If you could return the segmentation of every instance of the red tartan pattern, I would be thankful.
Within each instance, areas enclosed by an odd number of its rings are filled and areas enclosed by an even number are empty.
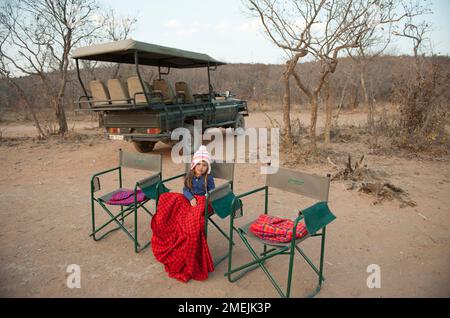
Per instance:
[[[206,280],[208,277],[208,273],[214,271],[214,266],[207,243],[204,228],[204,212],[205,196],[194,195],[197,200],[197,206],[193,208],[183,194],[167,192],[160,196],[156,213],[151,220],[152,235],[151,244],[154,255],[157,260],[164,264],[166,272],[168,272],[169,276],[183,282],[187,282],[191,279],[198,280]]]
[[[264,240],[275,242],[283,243],[290,242],[292,239],[294,223],[291,219],[285,219],[272,216],[266,214],[262,214],[250,227],[250,231],[255,235]],[[301,221],[297,224],[296,238],[298,239],[303,237],[308,234],[305,223]]]
[[[113,194],[107,203],[111,205],[127,205],[134,204],[134,190],[124,189]],[[145,200],[146,199],[145,195],[142,190],[138,189],[136,193],[137,195],[137,202],[141,202]]]

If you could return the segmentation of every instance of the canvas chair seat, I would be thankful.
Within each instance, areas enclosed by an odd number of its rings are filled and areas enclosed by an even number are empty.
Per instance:
[[[279,242],[275,242],[267,240],[265,240],[257,236],[250,230],[250,226],[256,221],[254,220],[238,228],[243,231],[243,233],[251,239],[258,242],[259,243],[272,246],[279,246],[283,247],[291,245],[291,242],[284,242],[286,243]],[[295,244],[297,244],[303,241],[311,235],[309,233],[301,238],[295,240]]]
[[[120,188],[113,191],[101,196],[102,197],[98,197],[98,201],[99,200],[105,203],[106,204],[111,205],[113,204],[109,204],[110,199],[116,194],[122,191],[128,191],[131,189],[121,188]],[[128,204],[119,204],[117,205],[122,205],[127,206],[132,204],[134,203],[130,203]],[[143,201],[142,199],[141,201]]]
[[[98,200],[99,200],[106,204],[110,205],[129,206],[135,203],[130,200],[127,201],[131,202],[127,203],[123,202],[127,200],[121,200],[122,202],[123,203],[111,203],[111,198],[115,195],[121,192],[132,192],[133,190],[122,188],[118,188],[120,189],[115,190],[104,195],[98,198]],[[142,202],[149,199],[144,195],[139,196],[136,198],[138,203]],[[129,198],[134,197],[134,193],[132,193]]]
[[[302,216],[303,215],[305,224],[308,231],[308,234],[300,238],[295,239],[295,243],[296,245],[311,236],[311,234],[315,234],[316,232],[335,219],[334,215],[331,212],[326,202],[319,202],[301,211]],[[240,227],[241,231],[250,238],[264,244],[274,246],[289,246],[292,242],[281,243],[283,242],[274,242],[269,240],[265,240],[255,235],[250,229],[250,226],[257,220],[254,220]],[[295,219],[291,221],[295,223]]]

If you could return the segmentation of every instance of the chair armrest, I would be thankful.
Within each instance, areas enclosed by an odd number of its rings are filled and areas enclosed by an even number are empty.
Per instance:
[[[142,179],[136,182],[135,188],[139,187],[142,188],[146,186],[147,185],[152,185],[160,182],[160,173],[155,173],[149,177]]]
[[[232,211],[234,211],[234,213],[231,214],[230,217],[231,222],[233,222],[236,216],[235,217],[235,213],[238,209],[241,209],[241,213],[240,213],[239,217],[242,217],[243,213],[242,208],[243,210],[243,206],[242,202],[239,197],[235,196],[231,202]],[[237,203],[239,203],[239,207],[236,206]],[[232,226],[232,223],[231,224]]]
[[[214,197],[215,193],[217,193],[231,185],[231,181],[227,180],[227,181],[219,186],[218,186],[211,190],[206,193],[206,200],[207,200],[212,196]],[[214,201],[215,198],[213,198]]]
[[[155,199],[159,197],[160,193],[160,188],[166,188],[162,185],[161,180],[161,173],[156,173],[148,177],[143,179],[136,182],[135,185],[134,191],[136,196],[137,191],[138,187],[142,190],[147,197],[151,199]],[[156,190],[154,193],[154,186]]]
[[[93,193],[99,191],[101,188],[100,184],[100,180],[99,176],[100,176],[113,171],[118,170],[119,170],[119,186],[121,185],[120,169],[122,167],[120,166],[114,168],[99,172],[92,175],[90,183],[91,187],[91,193]]]
[[[120,169],[120,166],[110,169],[97,173],[93,175],[92,175],[91,179],[91,183],[93,182],[94,178],[107,173]]]
[[[312,235],[333,221],[336,217],[330,210],[326,201],[321,201],[307,208],[302,210],[301,216],[304,216],[305,222],[308,232]]]

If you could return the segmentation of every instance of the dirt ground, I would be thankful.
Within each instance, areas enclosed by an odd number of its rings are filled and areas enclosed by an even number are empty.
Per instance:
[[[150,248],[136,255],[132,243],[123,232],[114,232],[101,241],[95,243],[89,235],[91,228],[89,183],[91,174],[117,165],[118,148],[134,151],[132,144],[120,141],[109,141],[102,138],[94,122],[80,121],[75,123],[75,131],[84,135],[67,143],[56,140],[41,142],[14,137],[34,136],[34,129],[31,124],[0,124],[3,140],[0,144],[0,155],[2,166],[0,173],[0,192],[2,225],[0,229],[0,296],[5,297],[279,297],[260,269],[254,271],[235,283],[229,283],[223,275],[226,269],[225,262],[220,264],[205,282],[192,281],[186,284],[168,278],[162,265],[156,261]],[[327,228],[326,257],[324,273],[326,280],[318,297],[450,297],[450,168],[448,158],[434,161],[366,154],[366,163],[371,167],[387,174],[391,182],[402,187],[418,205],[414,207],[402,207],[395,201],[387,201],[373,206],[373,196],[347,190],[343,182],[333,182],[330,191],[330,208],[338,218]],[[264,184],[264,176],[259,174],[260,164],[237,164],[235,174],[235,192],[240,193]],[[271,194],[270,213],[290,217],[300,208],[305,207],[311,202],[274,190]],[[297,258],[292,292],[295,297],[304,295],[313,288],[316,281],[314,273],[301,258]],[[241,225],[263,213],[263,194],[244,201],[244,217],[236,221]],[[154,152],[163,154],[163,176],[168,177],[182,171],[182,166],[171,162],[170,147],[158,143]],[[213,257],[217,257],[227,250],[227,245],[217,231],[211,230],[208,240]],[[266,263],[284,287],[287,277],[287,257]],[[69,289],[66,284],[67,268],[71,264],[78,264],[81,270],[81,288]],[[366,268],[371,264],[378,264],[381,270],[381,288],[368,288],[366,282],[369,275]],[[334,171],[333,167],[325,163],[295,167],[299,170],[323,175]],[[246,127],[264,127],[268,123],[263,113],[252,113],[246,122]],[[243,245],[237,241],[232,261],[238,264],[250,259]],[[149,219],[140,213],[139,236],[142,241],[150,238]],[[318,259],[319,242],[311,239],[304,243],[306,254]],[[124,171],[125,186],[131,187],[133,182],[146,175],[138,171]],[[364,120],[364,114],[342,114],[341,122],[356,125]],[[117,181],[117,175],[113,174],[102,179],[102,189],[112,190]],[[349,152],[356,149],[360,155],[364,147],[354,144],[345,144]],[[181,181],[168,183],[172,191],[181,191]],[[104,212],[97,210],[98,220],[102,219]],[[306,115],[300,119],[306,124],[308,119]],[[131,228],[131,219],[125,223]]]

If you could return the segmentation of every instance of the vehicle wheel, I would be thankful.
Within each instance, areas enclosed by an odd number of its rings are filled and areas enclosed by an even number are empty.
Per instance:
[[[141,153],[147,153],[152,151],[153,150],[156,143],[157,142],[147,141],[134,141],[133,143],[137,151]]]
[[[235,123],[233,127],[235,130],[235,135],[242,135],[245,131],[245,120],[243,115],[239,114],[238,114],[236,118]]]

